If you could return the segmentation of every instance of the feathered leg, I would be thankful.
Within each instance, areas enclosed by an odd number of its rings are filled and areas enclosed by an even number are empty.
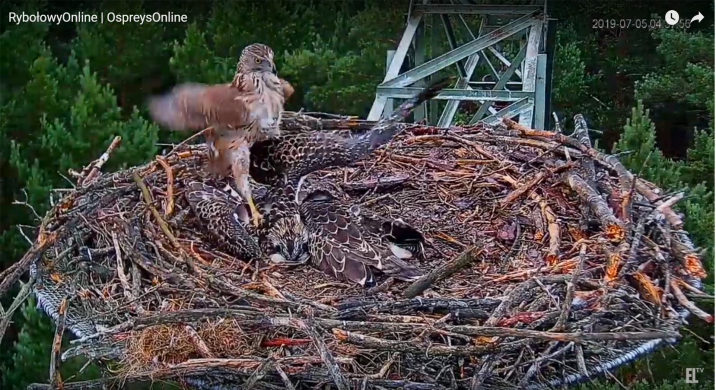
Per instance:
[[[252,214],[252,219],[255,226],[259,227],[262,217],[253,200],[251,188],[249,181],[250,149],[246,146],[241,146],[236,150],[235,157],[232,163],[232,172],[234,176],[238,191],[242,198],[247,202]]]

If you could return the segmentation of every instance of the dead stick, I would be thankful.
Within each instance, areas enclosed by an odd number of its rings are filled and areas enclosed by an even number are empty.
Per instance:
[[[290,379],[282,368],[278,364],[274,363],[274,368],[281,378],[283,382],[286,387],[286,390],[295,390],[295,386],[292,383]]]
[[[134,374],[123,374],[118,376],[104,377],[99,379],[66,383],[65,390],[91,390],[109,387],[113,384],[120,383],[124,384],[194,376],[205,376],[211,372],[210,367],[226,367],[230,369],[231,374],[245,376],[250,375],[244,367],[232,363],[213,366],[208,366],[203,362],[198,361],[204,359],[191,359],[190,361],[165,368],[153,369]],[[443,389],[439,386],[427,386],[414,382],[399,380],[375,380],[367,379],[368,384],[389,388],[411,388],[429,390]],[[323,370],[309,371],[303,368],[291,372],[292,376],[298,380],[323,381],[330,379]],[[33,383],[28,386],[27,390],[50,390],[50,385]],[[241,359],[220,359],[228,361],[235,361]],[[253,364],[254,368],[258,364]],[[301,360],[310,360],[305,358]],[[189,362],[193,364],[184,364]]]
[[[424,159],[407,156],[399,155],[381,150],[375,152],[380,156],[384,156],[392,160],[411,164],[422,165],[423,163],[432,168],[442,170],[448,171],[453,169],[455,164],[449,165],[431,160],[427,158]]]
[[[572,274],[571,280],[567,282],[567,289],[561,312],[556,323],[551,331],[559,332],[565,330],[565,325],[569,316],[574,291],[576,284],[584,266],[586,259],[586,244],[582,243],[579,254],[579,261]]]
[[[131,292],[131,288],[128,281],[124,268],[120,245],[117,238],[116,232],[112,230],[112,238],[114,246],[117,265],[117,273],[124,292],[124,296],[130,299],[133,299]]]
[[[193,327],[189,325],[186,325],[185,328],[186,331],[189,335],[192,342],[196,348],[199,353],[205,358],[214,358],[216,357]]]
[[[578,148],[581,152],[591,157],[596,161],[614,170],[618,175],[623,188],[628,191],[634,175],[626,169],[616,156],[608,155],[600,152],[593,148],[589,148],[573,138],[567,137],[562,134],[546,131],[535,130],[527,128],[508,118],[504,118],[503,121],[509,128],[516,129],[526,136],[542,137],[554,140],[567,145]],[[662,203],[660,200],[660,196],[653,192],[644,180],[640,178],[636,180],[636,189],[651,202],[658,206]],[[679,216],[670,208],[665,208],[664,213],[670,224],[679,230],[682,226],[683,222]]]
[[[273,365],[274,360],[273,356],[269,356],[269,357],[265,359],[263,363],[258,367],[246,381],[244,388],[247,390],[251,390],[259,380],[260,380],[265,376],[267,372]]]
[[[57,231],[49,234],[45,233],[43,227],[41,227],[39,236],[35,243],[25,254],[17,264],[19,265],[6,275],[2,274],[0,276],[2,281],[0,283],[0,297],[30,268],[32,263],[37,260],[47,247],[53,243],[57,239],[58,235]],[[72,224],[65,224],[65,230],[72,225],[76,225],[76,223]]]
[[[702,291],[691,285],[685,281],[679,278],[674,278],[679,285],[679,286],[683,287],[691,292],[696,296],[709,299],[713,299],[716,298],[714,295],[709,295]]]
[[[530,197],[538,203],[544,217],[548,224],[547,228],[550,235],[548,253],[545,259],[547,264],[551,266],[555,265],[559,258],[560,234],[560,228],[555,214],[547,203],[540,195],[535,192],[531,192]],[[518,182],[508,175],[500,175],[499,178],[509,183],[516,188],[518,187]]]
[[[4,314],[0,323],[0,343],[3,338],[7,328],[13,317],[14,313],[25,300],[30,295],[32,286],[34,283],[34,279],[32,278],[27,282],[29,283],[22,284],[21,290],[15,298],[9,308]]]
[[[681,290],[676,280],[672,280],[670,284],[672,292],[677,301],[689,311],[697,317],[708,323],[713,323],[714,319],[712,315],[703,311],[699,308],[692,302],[688,300]]]
[[[395,279],[392,277],[390,277],[387,279],[382,283],[381,284],[371,288],[366,291],[366,295],[371,296],[369,295],[374,295],[378,293],[387,291],[395,282]]]
[[[171,231],[169,227],[157,210],[153,204],[153,200],[149,191],[147,187],[143,181],[137,173],[133,173],[133,178],[134,180],[140,188],[145,202],[148,206],[151,212],[159,224],[161,229],[169,239],[172,244],[175,248],[180,249],[181,247],[178,241]]]
[[[82,343],[92,339],[125,332],[131,330],[140,330],[154,326],[179,323],[187,323],[216,318],[227,318],[235,319],[240,323],[252,323],[283,327],[296,327],[289,316],[280,316],[270,317],[253,307],[245,307],[241,309],[227,309],[223,308],[207,309],[191,309],[137,317],[96,334],[87,336],[70,342],[72,344]],[[475,336],[500,337],[513,337],[545,340],[572,341],[578,343],[593,340],[637,340],[680,337],[678,332],[642,332],[602,333],[563,333],[489,326],[454,325],[440,324],[439,328],[454,333]],[[398,323],[390,322],[355,321],[319,318],[312,320],[326,328],[341,328],[349,330],[357,330],[386,333],[411,332],[421,332],[429,328],[428,324],[411,322]],[[528,287],[532,286],[536,283],[532,279],[522,284]],[[525,291],[521,288],[515,295]]]
[[[406,140],[406,144],[422,141],[449,140],[454,142],[463,144],[471,147],[484,156],[492,160],[496,161],[500,161],[499,159],[487,151],[480,145],[473,141],[458,136],[452,135],[424,135],[412,137]]]
[[[93,168],[91,170],[87,176],[79,183],[82,186],[89,184],[98,174],[103,165],[107,162],[111,154],[116,148],[120,144],[121,138],[120,136],[115,136],[115,137],[107,149],[94,164]]]
[[[348,381],[341,372],[338,364],[328,349],[325,343],[321,337],[317,332],[313,321],[309,320],[305,320],[295,319],[294,321],[298,326],[301,329],[310,336],[324,363],[325,367],[339,390],[350,390],[350,385]]]
[[[526,294],[531,289],[537,286],[538,282],[536,278],[531,278],[515,286],[512,290],[493,311],[489,318],[485,321],[484,325],[489,326],[496,326],[507,313],[518,298]],[[566,281],[567,279],[566,275],[559,275],[563,278],[562,280]]]
[[[574,344],[570,343],[558,350],[550,354],[552,347],[556,346],[556,342],[550,346],[538,359],[536,359],[523,377],[518,384],[519,387],[522,388],[527,384],[540,368],[543,362],[548,360],[553,359],[564,354],[574,346]]]
[[[705,278],[707,274],[703,266],[699,256],[691,246],[680,239],[678,235],[676,237],[672,237],[670,250],[674,257],[681,262],[687,272],[694,277],[701,279]]]
[[[560,228],[555,214],[544,198],[535,193],[531,193],[531,197],[538,202],[541,211],[547,223],[547,227],[549,235],[549,240],[548,253],[546,257],[546,263],[551,266],[556,265],[559,259],[559,250],[561,237],[560,236]]]
[[[502,358],[503,354],[499,353],[495,355],[489,355],[484,358],[479,370],[475,370],[475,373],[471,379],[470,386],[470,390],[477,390],[481,388],[484,382],[493,372],[494,365]]]
[[[507,195],[507,196],[500,201],[503,206],[511,203],[517,199],[532,188],[538,184],[543,180],[545,176],[545,172],[541,170],[534,178],[524,185],[518,187]]]
[[[467,356],[493,352],[498,349],[503,352],[517,351],[526,345],[527,340],[522,340],[507,344],[499,345],[478,345],[452,346],[428,344],[420,342],[411,342],[383,339],[335,328],[332,330],[336,339],[367,348],[378,350],[383,350],[407,353],[439,355],[444,356],[450,355],[455,356]]]
[[[406,290],[404,294],[406,298],[411,299],[417,296],[430,287],[434,283],[450,276],[472,263],[481,251],[475,247],[471,247],[452,260],[440,267],[430,272],[411,284]]]
[[[168,157],[177,151],[182,147],[188,143],[190,141],[206,133],[214,130],[213,127],[208,127],[192,135],[180,143],[175,146],[166,156],[167,157]]]
[[[223,367],[244,368],[255,369],[261,366],[266,360],[258,357],[245,357],[243,358],[215,358],[211,359],[199,358],[190,359],[180,363],[170,366],[173,368],[208,367]],[[274,363],[287,366],[294,365],[319,365],[324,362],[318,357],[314,356],[299,356],[277,357],[273,356]],[[354,359],[350,358],[336,358],[341,364],[350,364],[354,363]]]
[[[611,209],[596,191],[591,187],[581,178],[573,172],[567,172],[564,176],[564,180],[579,196],[584,202],[588,203],[592,211],[600,221],[602,226],[606,233],[608,238],[617,241],[623,241],[625,233],[622,221],[615,217]]]
[[[587,369],[585,360],[584,355],[583,348],[581,344],[576,344],[577,365],[580,371],[585,377],[589,375],[589,371]]]
[[[46,214],[41,223],[36,241],[20,260],[6,270],[0,272],[0,297],[4,295],[14,283],[18,281],[23,274],[29,270],[31,266],[41,255],[47,247],[52,245],[57,240],[60,235],[73,230],[79,222],[79,218],[76,217],[70,220],[57,230],[48,234],[46,229],[53,216],[59,213],[63,203],[59,203],[49,211]],[[73,191],[73,194],[68,196],[65,200],[71,199],[78,193]]]
[[[582,114],[575,114],[574,119],[575,129],[571,137],[576,139],[583,145],[591,149],[592,145],[588,131],[588,126]],[[582,166],[588,174],[588,182],[591,187],[595,189],[596,172],[594,162],[593,160],[583,159],[581,161]]]
[[[159,163],[165,170],[167,178],[167,188],[166,195],[167,201],[164,212],[164,217],[169,217],[173,213],[174,207],[174,198],[173,171],[171,167],[162,156],[156,156],[156,159]]]
[[[58,309],[58,318],[52,346],[52,351],[49,370],[49,376],[51,387],[51,389],[63,390],[63,384],[59,368],[61,357],[61,351],[62,339],[65,327],[68,302],[66,298],[63,298]]]

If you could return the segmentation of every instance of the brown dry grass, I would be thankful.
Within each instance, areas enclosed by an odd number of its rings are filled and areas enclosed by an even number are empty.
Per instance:
[[[154,326],[129,333],[125,358],[121,361],[122,371],[131,372],[143,371],[149,366],[178,364],[192,358],[201,358],[202,354],[183,325],[172,324]],[[195,330],[211,352],[217,357],[235,357],[257,353],[258,339],[261,335],[254,332],[245,332],[235,320],[225,320],[221,319],[216,321],[204,321]]]

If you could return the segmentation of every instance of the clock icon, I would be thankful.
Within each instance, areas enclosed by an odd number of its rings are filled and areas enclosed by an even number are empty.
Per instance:
[[[679,20],[679,16],[678,12],[674,10],[671,10],[666,13],[665,18],[666,23],[672,26],[677,24]]]

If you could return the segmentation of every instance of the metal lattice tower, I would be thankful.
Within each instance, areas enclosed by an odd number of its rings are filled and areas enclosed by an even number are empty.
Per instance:
[[[442,113],[438,117],[437,104],[433,100],[428,114],[426,105],[414,112],[416,121],[427,117],[429,123],[441,127],[450,127],[461,100],[479,103],[479,108],[470,121],[471,125],[480,121],[490,124],[497,123],[502,117],[519,118],[520,124],[544,130],[549,124],[549,103],[555,20],[546,18],[547,0],[532,0],[532,5],[503,5],[481,4],[471,0],[411,0],[406,28],[396,50],[388,52],[387,70],[384,80],[377,88],[376,97],[367,120],[379,120],[383,113],[392,111],[392,99],[404,99],[414,96],[427,79],[448,66],[456,70],[458,78],[453,88],[443,90],[434,100],[448,100]],[[448,52],[425,61],[425,20],[432,16],[432,39],[436,39],[436,27],[441,23],[450,48]],[[459,45],[452,23],[460,23],[469,36],[465,44]],[[508,40],[521,42],[518,53],[510,59],[503,49]],[[413,64],[409,69],[399,74],[410,51]],[[479,64],[485,64],[489,74],[475,74]],[[469,21],[479,15],[479,26],[471,26]]]

